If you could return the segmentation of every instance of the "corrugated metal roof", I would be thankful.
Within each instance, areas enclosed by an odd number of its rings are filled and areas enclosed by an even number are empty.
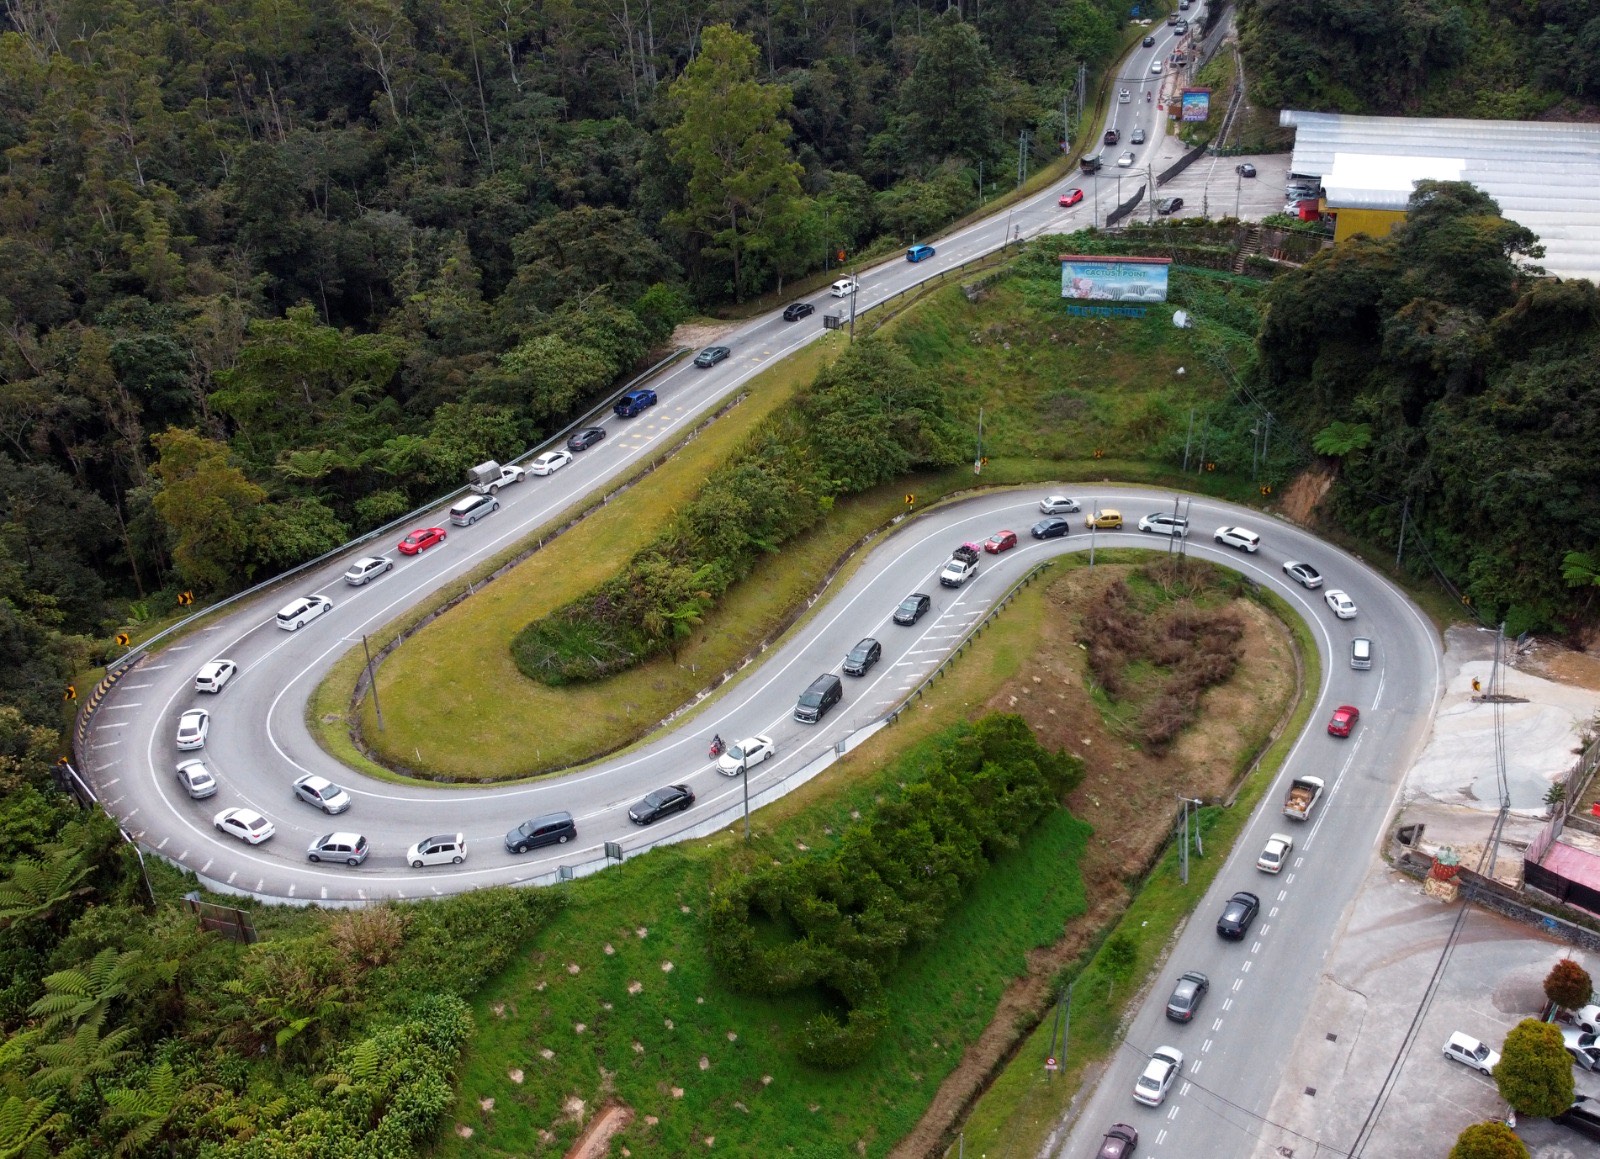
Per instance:
[[[1504,216],[1537,233],[1547,252],[1539,263],[1552,274],[1600,281],[1600,124],[1356,116],[1283,110],[1280,123],[1297,130],[1290,171],[1321,176],[1330,208],[1403,209],[1418,179],[1429,176],[1444,178],[1452,172],[1496,199]]]

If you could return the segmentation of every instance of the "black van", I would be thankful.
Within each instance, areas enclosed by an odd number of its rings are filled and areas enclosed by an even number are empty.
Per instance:
[[[796,719],[805,723],[818,723],[831,707],[839,702],[842,696],[842,682],[836,674],[828,673],[816,678],[799,698],[794,714]]]
[[[534,847],[556,843],[566,843],[578,835],[571,813],[560,811],[539,816],[525,822],[507,833],[505,840],[506,849],[513,853],[523,853]]]

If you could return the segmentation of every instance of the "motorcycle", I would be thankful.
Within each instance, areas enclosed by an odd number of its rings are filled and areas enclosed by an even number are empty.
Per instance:
[[[720,735],[716,735],[712,740],[709,749],[709,756],[712,758],[718,758],[725,750],[725,744]]]

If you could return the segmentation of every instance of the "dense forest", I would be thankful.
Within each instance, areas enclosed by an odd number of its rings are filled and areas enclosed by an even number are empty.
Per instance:
[[[1329,4],[1315,0],[1237,0],[1239,34],[1253,101],[1258,107],[1284,107],[1325,112],[1509,119],[1593,119],[1593,106],[1600,95],[1600,3],[1595,0],[1410,0],[1406,3]]]
[[[1532,232],[1501,217],[1495,201],[1468,184],[1423,181],[1413,196],[1406,221],[1388,237],[1356,237],[1273,282],[1259,342],[1262,399],[1309,451],[1339,463],[1332,506],[1336,521],[1365,539],[1394,545],[1416,575],[1445,582],[1491,622],[1504,617],[1511,632],[1573,623],[1589,615],[1600,568],[1600,471],[1593,450],[1600,435],[1600,293],[1592,282],[1530,276],[1542,251]]]

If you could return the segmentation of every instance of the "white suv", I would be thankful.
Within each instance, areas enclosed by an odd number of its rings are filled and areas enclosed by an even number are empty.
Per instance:
[[[280,628],[287,631],[294,631],[331,610],[333,606],[332,600],[319,594],[299,598],[279,611],[277,615],[277,623]]]
[[[407,861],[414,868],[443,864],[461,864],[467,853],[464,834],[458,833],[451,835],[441,835],[425,838],[409,848],[406,854]]]
[[[1260,535],[1242,527],[1232,526],[1217,529],[1213,539],[1218,543],[1237,548],[1248,553],[1254,553],[1259,549]]]
[[[237,671],[237,664],[230,660],[220,658],[207,663],[200,669],[195,678],[194,687],[196,692],[219,693]]]
[[[1187,519],[1164,513],[1154,513],[1140,519],[1138,526],[1140,531],[1181,537],[1187,535]]]

